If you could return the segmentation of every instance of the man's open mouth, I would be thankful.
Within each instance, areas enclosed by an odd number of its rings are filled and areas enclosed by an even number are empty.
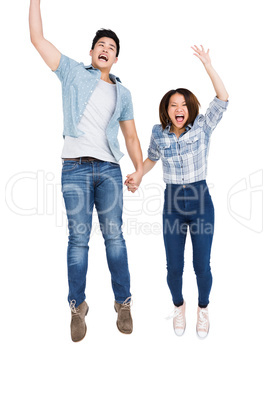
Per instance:
[[[183,122],[184,118],[184,115],[180,114],[175,116],[177,122],[179,123]]]
[[[108,57],[104,54],[100,54],[98,58],[100,60],[107,62],[108,61]]]

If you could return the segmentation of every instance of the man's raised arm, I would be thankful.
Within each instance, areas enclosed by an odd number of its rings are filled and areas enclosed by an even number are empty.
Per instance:
[[[54,71],[58,68],[60,62],[61,54],[57,48],[52,44],[44,38],[43,33],[42,21],[41,17],[40,4],[40,0],[30,0],[29,21],[30,31],[30,35],[31,41],[45,62],[50,68],[50,69]]]

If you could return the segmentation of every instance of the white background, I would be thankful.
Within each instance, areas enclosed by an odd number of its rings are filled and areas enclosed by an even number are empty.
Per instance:
[[[29,1],[1,2],[1,235],[1,332],[2,400],[6,402],[22,400],[33,401],[137,401],[174,400],[212,402],[246,400],[267,401],[266,373],[267,351],[267,228],[265,221],[267,141],[266,117],[267,113],[267,25],[264,1],[155,1],[136,1],[42,0],[44,34],[61,52],[76,60],[90,64],[89,50],[96,30],[103,27],[113,29],[121,39],[120,61],[112,70],[132,92],[136,124],[143,152],[146,157],[152,126],[158,122],[158,107],[161,97],[171,88],[186,87],[196,94],[201,104],[203,113],[214,95],[213,87],[200,61],[194,56],[190,46],[196,44],[210,48],[212,63],[222,78],[230,95],[230,106],[212,137],[207,177],[216,211],[216,224],[211,263],[214,280],[210,306],[211,331],[206,341],[200,341],[195,334],[197,299],[197,289],[192,264],[191,244],[188,238],[185,258],[184,295],[187,305],[187,329],[182,339],[175,336],[170,322],[164,319],[173,309],[166,281],[165,257],[161,231],[161,211],[164,186],[160,161],[144,179],[138,193],[125,192],[124,233],[127,243],[132,282],[134,331],[130,336],[120,334],[115,326],[116,316],[113,307],[113,296],[102,237],[98,231],[91,236],[87,285],[87,300],[90,309],[87,318],[88,334],[80,344],[72,344],[69,331],[70,313],[67,302],[67,277],[66,258],[67,236],[66,220],[60,188],[62,125],[61,84],[45,64],[30,42],[28,24]],[[123,176],[134,171],[127,154],[121,162]],[[119,133],[121,148],[125,150],[123,136]]]

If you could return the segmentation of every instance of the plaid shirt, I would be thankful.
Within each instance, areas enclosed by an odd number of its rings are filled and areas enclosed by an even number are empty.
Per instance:
[[[199,114],[193,123],[188,125],[183,133],[177,138],[175,134],[170,131],[170,124],[163,130],[161,125],[155,125],[153,128],[151,139],[148,151],[148,158],[153,161],[157,161],[161,158],[163,166],[163,178],[165,183],[178,184],[187,184],[206,179],[207,169],[207,159],[211,134],[217,125],[228,105],[228,101],[223,101],[215,97],[204,115]]]

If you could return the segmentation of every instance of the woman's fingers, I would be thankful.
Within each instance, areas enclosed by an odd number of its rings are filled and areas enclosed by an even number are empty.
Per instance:
[[[199,54],[202,53],[206,53],[204,48],[202,44],[201,46],[200,44],[201,48],[200,50],[199,47],[195,45],[191,47],[193,50]],[[209,48],[207,52],[208,54],[209,50]]]
[[[135,180],[131,177],[129,176],[131,175],[127,175],[127,179],[125,180],[124,184],[129,183],[134,181]]]
[[[198,53],[202,51],[195,45],[191,48]]]

